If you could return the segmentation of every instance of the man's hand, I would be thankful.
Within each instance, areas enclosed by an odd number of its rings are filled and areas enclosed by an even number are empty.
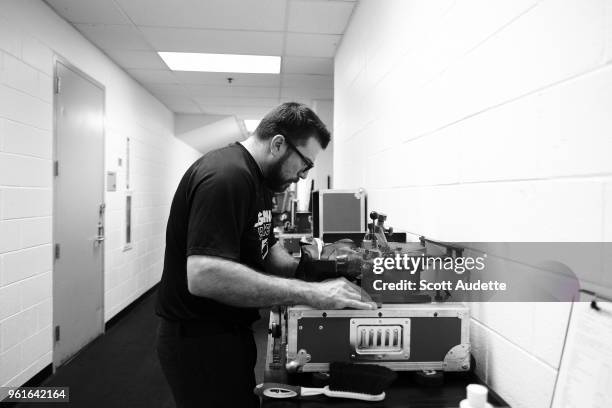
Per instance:
[[[376,305],[372,300],[369,295],[358,286],[348,281],[344,278],[339,278],[317,283],[311,283],[312,289],[307,298],[308,305],[317,309],[341,309],[345,308],[364,309],[369,310],[376,309]]]

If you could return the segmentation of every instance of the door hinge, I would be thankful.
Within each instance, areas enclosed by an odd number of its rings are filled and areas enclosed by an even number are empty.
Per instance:
[[[60,93],[61,85],[61,78],[58,76],[55,77],[54,88],[55,94],[59,94]]]
[[[56,159],[56,161],[54,161],[54,176],[58,176],[59,174],[59,163]]]
[[[58,324],[55,328],[54,335],[56,343],[57,342],[60,340],[60,327]]]
[[[60,258],[60,246],[59,244],[55,244],[54,255],[54,256],[56,260]]]

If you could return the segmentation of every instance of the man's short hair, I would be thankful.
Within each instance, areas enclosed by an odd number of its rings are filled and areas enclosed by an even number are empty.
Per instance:
[[[268,140],[278,134],[281,134],[295,144],[303,145],[309,137],[314,136],[321,145],[324,150],[329,143],[331,138],[330,133],[325,125],[315,113],[306,105],[294,102],[287,102],[278,106],[268,113],[261,121],[255,131],[256,136],[261,140]]]

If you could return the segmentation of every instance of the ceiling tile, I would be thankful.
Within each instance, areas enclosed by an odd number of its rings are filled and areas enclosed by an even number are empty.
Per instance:
[[[48,0],[49,4],[88,38],[174,112],[189,114],[233,115],[243,119],[260,119],[280,102],[295,101],[311,105],[313,100],[333,100],[333,57],[356,2],[345,0],[68,0]],[[283,56],[281,75],[170,71],[155,51],[200,52]],[[235,78],[231,84],[227,84],[227,77]]]
[[[188,90],[191,95],[196,96],[214,96],[233,97],[274,98],[279,96],[279,89],[275,87],[236,86],[225,83],[224,85],[181,85]]]
[[[106,53],[118,64],[124,68],[129,69],[169,69],[156,52],[150,51],[140,51],[118,50],[106,50]]]
[[[180,114],[201,114],[203,113],[201,109],[196,105],[190,105],[172,105],[170,106],[166,105],[169,109],[175,113]]]
[[[294,88],[298,88],[302,87],[305,88],[328,89],[333,89],[333,77],[331,76],[318,75],[296,74],[283,74],[282,81],[282,85],[286,87]]]
[[[113,1],[87,0],[46,0],[46,3],[50,5],[55,11],[71,23],[90,23],[113,24],[131,24],[129,20],[115,4]]]
[[[82,33],[91,41],[99,47],[103,49],[138,50],[151,50],[150,46],[143,37],[141,33],[135,27],[127,25],[114,25],[92,24],[76,24],[76,28]]]
[[[195,104],[191,103],[181,104],[173,103],[168,104],[164,104],[173,112],[179,114],[201,114],[203,113],[200,107]]]
[[[216,30],[139,27],[145,37],[157,51],[192,52],[225,53],[259,55],[282,55],[283,32],[277,32]]]
[[[288,98],[297,98],[320,99],[333,99],[333,89],[323,89],[301,88],[281,88],[281,98],[285,99]]]
[[[201,96],[192,98],[199,104],[202,105],[235,106],[253,106],[257,107],[274,105],[278,105],[278,97],[272,98],[258,98],[236,97]]]
[[[286,0],[172,0],[116,0],[135,24],[150,26],[197,28],[230,29],[274,31],[283,31],[284,27]]]
[[[282,97],[280,100],[280,103],[293,102],[304,104],[308,106],[312,106],[312,100],[308,98],[287,97]]]
[[[241,118],[246,119],[260,119],[264,116],[273,108],[278,105],[274,103],[274,105],[258,107],[246,107],[206,105],[200,105],[201,110],[206,114],[225,115],[236,115]]]
[[[149,84],[177,84],[178,82],[172,71],[168,70],[156,70],[134,69],[130,69],[126,71],[134,78],[138,81],[142,83]]]
[[[166,97],[160,98],[161,102],[165,104],[171,110],[176,113],[180,113],[201,114],[202,112],[198,105],[191,99],[187,97],[171,96],[164,96]]]
[[[341,39],[341,35],[316,34],[287,33],[285,55],[292,56],[300,56],[321,57],[332,58],[335,54],[337,46]]]
[[[236,86],[276,87],[280,86],[280,75],[270,74],[247,74],[225,73],[195,72],[175,71],[174,74],[181,84],[222,85],[228,84],[227,78],[229,77],[233,78],[231,85]]]
[[[347,2],[325,1],[311,1],[291,0],[289,7],[288,31],[293,32],[333,34],[342,34],[344,31],[350,18],[355,3]]]
[[[334,67],[334,62],[333,58],[300,57],[286,56],[282,58],[282,72],[285,73],[311,74],[328,75],[333,75]]]
[[[148,83],[146,87],[150,91],[154,94],[157,95],[163,96],[167,95],[172,96],[192,96],[191,90],[186,86],[180,84],[170,83]]]

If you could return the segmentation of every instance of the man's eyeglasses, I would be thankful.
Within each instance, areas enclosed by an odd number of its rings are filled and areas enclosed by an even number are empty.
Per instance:
[[[306,157],[298,150],[296,146],[292,143],[285,137],[285,141],[290,148],[296,152],[304,163],[305,167],[301,172],[305,173],[306,172],[307,172],[314,167],[314,163],[310,159]]]

